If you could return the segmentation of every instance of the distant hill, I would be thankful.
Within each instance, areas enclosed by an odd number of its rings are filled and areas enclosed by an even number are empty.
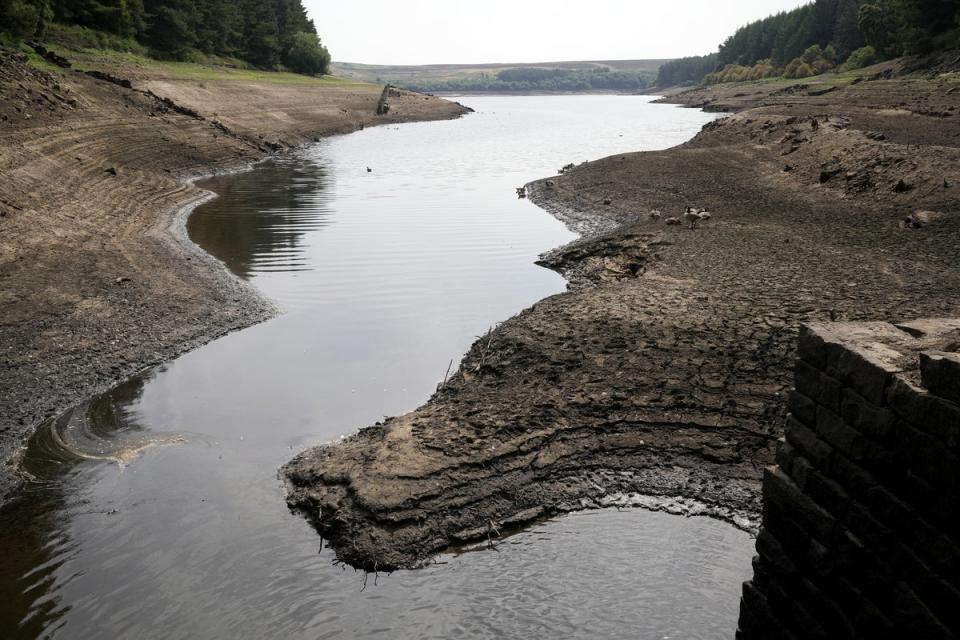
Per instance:
[[[655,80],[659,69],[667,60],[601,60],[530,63],[443,64],[413,66],[373,65],[343,62],[333,62],[332,73],[341,77],[383,84],[387,83],[414,90],[425,91],[529,92],[550,91],[573,92],[608,91],[631,91],[644,89]]]

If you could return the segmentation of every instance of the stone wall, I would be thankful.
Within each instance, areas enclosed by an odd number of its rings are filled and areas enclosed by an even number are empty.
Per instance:
[[[785,434],[775,466],[767,469],[763,480],[764,522],[758,538],[753,580],[744,585],[738,638],[749,640],[840,638],[954,638],[960,636],[960,359],[960,320],[923,320],[896,326],[884,323],[836,323],[812,325],[803,329]]]

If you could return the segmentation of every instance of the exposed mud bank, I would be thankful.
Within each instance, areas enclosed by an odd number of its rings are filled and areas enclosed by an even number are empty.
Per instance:
[[[950,116],[960,104],[951,76],[875,80],[822,93],[751,84],[752,102],[723,108],[740,113],[707,126],[692,142],[666,151],[620,155],[579,166],[568,173],[529,185],[532,199],[587,237],[543,257],[543,264],[566,275],[570,291],[544,300],[504,323],[473,345],[455,376],[420,409],[362,431],[340,443],[304,452],[283,469],[292,508],[306,515],[346,562],[369,569],[417,566],[451,544],[499,536],[507,528],[567,510],[623,501],[651,507],[682,503],[750,529],[757,520],[761,470],[771,462],[782,430],[798,326],[810,320],[886,320],[954,316],[960,309],[960,221],[956,188],[960,181],[960,121]],[[664,223],[688,206],[707,207],[713,216],[696,229]],[[699,93],[670,99],[693,105],[704,101]]]
[[[49,74],[28,67],[16,53],[0,52],[0,390],[0,496],[16,484],[13,456],[37,422],[142,370],[227,333],[267,318],[277,310],[186,238],[184,223],[191,209],[212,195],[192,185],[197,177],[243,170],[273,154],[323,137],[379,124],[458,117],[465,109],[438,98],[403,92],[393,97],[389,116],[375,115],[381,88],[370,85],[284,84],[156,79],[143,74],[121,79],[77,73]]]

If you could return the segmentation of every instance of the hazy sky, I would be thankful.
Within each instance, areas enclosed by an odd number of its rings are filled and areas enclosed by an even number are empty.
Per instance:
[[[615,59],[669,58],[709,53],[739,26],[777,12],[807,3],[803,0],[505,0],[343,0],[339,1],[303,0],[321,35],[336,61],[387,64],[514,62]]]

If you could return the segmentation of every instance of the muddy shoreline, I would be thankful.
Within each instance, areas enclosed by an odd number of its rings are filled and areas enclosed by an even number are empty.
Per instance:
[[[466,109],[443,100],[405,92],[392,96],[389,116],[375,115],[381,89],[372,85],[342,84],[293,85],[181,80],[153,77],[141,70],[109,70],[114,75],[126,72],[130,87],[75,72],[50,74],[32,69],[15,53],[0,51],[0,309],[0,389],[0,496],[8,496],[21,480],[16,469],[17,455],[37,423],[140,372],[229,333],[267,319],[277,312],[273,304],[188,239],[185,224],[191,210],[216,195],[193,185],[203,178],[250,169],[256,163],[327,136],[383,124],[460,117]]]
[[[343,442],[303,452],[284,468],[290,507],[305,516],[345,562],[369,570],[419,566],[450,545],[495,538],[536,518],[622,501],[652,508],[681,503],[749,529],[759,516],[759,483],[764,466],[772,464],[786,413],[796,335],[802,323],[817,320],[895,320],[954,315],[960,310],[960,271],[954,259],[960,240],[956,187],[960,180],[960,99],[953,76],[937,69],[929,73],[877,78],[825,89],[795,82],[700,89],[674,94],[666,99],[687,106],[713,105],[734,115],[710,124],[690,142],[670,150],[612,156],[530,185],[530,198],[585,237],[545,255],[541,263],[568,278],[569,292],[545,299],[504,323],[473,345],[454,377],[420,409],[362,430]],[[681,216],[686,206],[707,207],[714,216],[696,229],[665,225],[665,217]],[[907,215],[919,223],[904,229]]]

